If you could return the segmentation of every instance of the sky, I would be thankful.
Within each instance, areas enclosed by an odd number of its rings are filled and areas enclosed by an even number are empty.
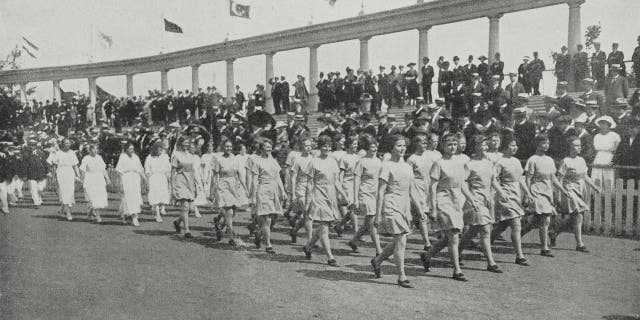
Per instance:
[[[251,6],[251,20],[229,17],[229,0],[56,0],[0,0],[0,55],[4,56],[25,36],[39,47],[36,60],[24,54],[21,59],[22,68],[54,66],[115,60],[153,55],[221,42],[226,38],[236,39],[356,16],[362,9],[367,14],[415,4],[416,0],[339,0],[331,7],[326,0],[238,0]],[[568,5],[558,5],[544,8],[505,14],[500,21],[500,49],[506,70],[515,70],[523,57],[537,50],[548,67],[552,66],[551,53],[567,42]],[[627,60],[631,57],[640,29],[640,0],[587,0],[580,9],[583,33],[588,25],[600,24],[602,49],[609,52],[612,42],[618,42]],[[489,21],[486,17],[457,23],[435,26],[429,32],[429,55],[434,63],[439,55],[451,60],[454,55],[459,55],[463,62],[470,53],[476,57],[487,54]],[[369,42],[370,67],[376,70],[378,65],[406,64],[418,60],[418,30],[375,36]],[[320,71],[343,71],[348,66],[359,67],[359,48],[358,39],[323,45],[318,50]],[[261,55],[235,60],[235,82],[246,92],[251,92],[257,83],[263,83],[265,78],[265,56]],[[274,74],[286,76],[293,83],[297,74],[308,75],[309,63],[308,48],[279,52],[274,56]],[[200,66],[200,87],[215,85],[221,92],[225,92],[225,61]],[[137,74],[134,78],[134,94],[144,94],[147,90],[160,88],[160,73]],[[191,68],[181,68],[169,71],[169,86],[175,90],[191,89]],[[97,84],[116,96],[125,96],[126,84],[124,76],[98,78]],[[64,91],[88,92],[87,79],[63,80],[61,85]],[[30,98],[47,99],[52,95],[52,82],[37,82],[28,85],[36,87],[36,93]],[[182,27],[184,34],[164,33],[162,16]],[[99,31],[113,38],[112,48],[102,47],[96,37]],[[553,77],[547,73],[543,87],[554,87]]]

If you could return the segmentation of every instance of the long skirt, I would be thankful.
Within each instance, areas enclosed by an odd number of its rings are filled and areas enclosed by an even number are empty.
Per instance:
[[[72,167],[58,167],[56,171],[56,175],[58,186],[58,190],[59,200],[63,205],[67,205],[72,206],[75,202],[75,173]]]
[[[148,201],[150,205],[169,204],[171,196],[170,196],[168,179],[166,175],[161,173],[155,173],[150,176],[149,181],[149,186]]]
[[[127,216],[140,213],[141,211],[141,206],[143,203],[141,191],[141,186],[140,177],[138,173],[130,172],[122,175],[123,193],[124,193],[121,204],[120,208],[123,214]]]
[[[100,172],[91,172],[86,174],[83,185],[86,199],[89,203],[90,208],[95,209],[102,209],[108,207],[108,200],[106,186],[106,182],[102,173]]]

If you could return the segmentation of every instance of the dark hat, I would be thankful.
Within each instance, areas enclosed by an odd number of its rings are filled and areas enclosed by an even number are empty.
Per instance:
[[[300,121],[304,120],[304,116],[301,114],[297,114],[294,116],[294,120],[300,120]]]
[[[564,81],[559,81],[558,83],[557,81],[557,86],[560,88],[566,88],[568,86],[568,82]]]
[[[415,64],[417,63],[411,62],[407,64],[408,67],[413,66],[417,65]]]
[[[453,59],[455,61],[459,60],[459,57],[458,56],[454,56]]]
[[[379,69],[386,69],[386,67],[381,65],[380,67],[379,65]]]
[[[517,76],[518,74],[514,72],[509,72],[508,75],[511,76]]]
[[[483,55],[482,55],[477,59],[481,61],[487,60],[487,57]]]

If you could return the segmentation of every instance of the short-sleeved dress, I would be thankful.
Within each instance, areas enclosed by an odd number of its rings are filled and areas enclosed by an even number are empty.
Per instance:
[[[169,189],[169,178],[171,171],[171,166],[169,158],[165,153],[158,156],[148,156],[145,160],[145,173],[149,178],[149,184],[148,201],[150,205],[169,204],[171,197]]]
[[[375,216],[377,212],[377,196],[379,184],[379,176],[382,165],[382,161],[376,157],[364,157],[359,159],[356,164],[355,173],[356,176],[360,177],[360,183],[357,198],[359,205],[357,209],[357,214],[364,214],[368,216]]]
[[[381,234],[387,234],[396,235],[412,232],[411,223],[412,219],[410,207],[411,198],[410,194],[414,178],[413,171],[410,165],[403,161],[396,162],[394,161],[385,161],[380,171],[379,180],[386,182],[386,189],[384,190],[382,208],[382,221],[379,229]]]
[[[594,165],[605,166],[605,167],[597,167],[592,169],[591,177],[597,184],[597,180],[599,180],[599,186],[604,186],[605,181],[609,181],[609,184],[614,184],[615,170],[611,167],[606,167],[610,165],[613,159],[616,150],[621,140],[620,136],[615,132],[611,131],[606,134],[599,133],[594,136],[593,141],[593,145],[596,152],[593,162]]]
[[[195,199],[197,187],[196,185],[194,167],[195,162],[194,155],[180,151],[174,151],[171,158],[172,173],[171,192],[174,199],[180,201],[192,201]]]
[[[213,153],[204,153],[200,158],[201,165],[202,169],[201,176],[203,188],[203,193],[205,197],[211,194],[211,190],[212,174],[213,174],[212,167],[217,156]]]
[[[522,192],[521,183],[523,176],[523,170],[520,160],[514,157],[501,157],[495,164],[496,177],[503,193],[503,198],[498,199],[496,206],[496,219],[500,221],[504,221],[524,216],[524,211],[522,207],[523,196]]]
[[[355,171],[355,167],[357,162],[359,158],[358,154],[348,154],[343,155],[339,161],[339,169],[344,172],[342,182],[342,187],[346,194],[349,200],[354,198],[354,189]]]
[[[310,154],[305,157],[305,156],[300,155],[295,158],[291,167],[291,171],[296,177],[296,188],[293,192],[293,205],[292,210],[295,212],[303,212],[305,209],[306,200],[308,189],[308,176],[307,171],[313,158],[314,157]]]
[[[94,156],[87,155],[82,160],[79,169],[84,172],[84,176],[83,187],[85,191],[85,195],[91,209],[100,209],[108,207],[108,199],[106,187],[106,181],[104,177],[106,166],[101,156],[98,155]]]
[[[554,205],[554,196],[552,179],[556,172],[556,168],[554,160],[550,157],[546,155],[541,156],[537,155],[532,155],[527,161],[525,165],[525,174],[530,176],[530,184],[529,188],[533,198],[529,208],[532,211],[536,214],[550,214],[555,215],[556,211]]]
[[[234,155],[230,155],[227,157],[224,156],[216,157],[212,167],[213,173],[219,175],[218,184],[212,187],[212,191],[216,200],[216,207],[221,208],[227,208],[232,207],[236,208],[244,206],[248,204],[247,192],[239,180],[241,168],[236,160]]]
[[[194,171],[194,175],[196,178],[196,193],[194,201],[194,205],[201,206],[206,205],[209,203],[207,198],[210,193],[205,193],[205,187],[203,177],[204,179],[205,174],[208,174],[210,179],[211,163],[203,163],[201,158],[197,155],[193,155],[194,163],[193,162]]]
[[[252,160],[251,168],[254,179],[257,179],[258,183],[256,192],[257,198],[255,205],[257,215],[282,214],[282,205],[281,200],[283,196],[279,187],[280,172],[281,168],[278,163],[277,160],[271,157],[266,158],[262,157],[257,157]]]
[[[430,173],[432,181],[439,181],[436,190],[437,220],[442,230],[454,230],[452,229],[462,230],[464,225],[463,216],[463,207],[466,199],[462,193],[462,187],[469,175],[469,170],[467,164],[462,161],[460,157],[452,157],[449,159],[441,159],[434,163]]]
[[[121,212],[127,216],[140,213],[141,211],[141,205],[143,204],[141,186],[140,175],[144,173],[144,170],[140,161],[137,155],[133,154],[130,156],[123,152],[121,153],[115,170],[122,175],[123,196],[120,208]]]
[[[464,221],[465,225],[476,226],[483,226],[494,222],[494,218],[491,214],[490,208],[493,197],[491,191],[492,182],[494,178],[494,167],[492,163],[489,159],[484,159],[480,160],[472,160],[468,163],[469,173],[467,180],[469,190],[471,193],[479,210],[474,210],[472,204],[468,201],[465,202],[464,209]]]
[[[563,159],[558,170],[558,172],[563,176],[562,184],[569,194],[569,196],[563,195],[561,197],[561,207],[563,212],[568,213],[580,213],[591,210],[590,209],[584,198],[586,193],[585,179],[588,169],[585,160],[579,156],[573,157],[575,158],[567,157]]]
[[[51,153],[47,161],[49,163],[57,166],[56,169],[56,177],[58,184],[58,190],[59,200],[62,204],[72,206],[75,202],[75,174],[73,167],[78,165],[79,162],[74,151],[70,150],[66,151],[59,150],[54,153]]]
[[[312,220],[316,221],[329,222],[334,221],[340,218],[340,214],[338,210],[338,203],[336,189],[336,181],[338,180],[339,170],[338,166],[334,159],[328,157],[324,159],[315,158],[311,161],[307,173],[311,188],[309,198],[309,215]]]
[[[486,156],[489,161],[494,165],[498,162],[498,160],[502,158],[503,157],[503,153],[501,152],[486,152]]]

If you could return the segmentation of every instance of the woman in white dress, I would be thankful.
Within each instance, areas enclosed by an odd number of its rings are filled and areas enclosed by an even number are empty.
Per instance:
[[[106,170],[106,165],[101,156],[97,154],[97,146],[94,144],[90,144],[88,148],[89,154],[83,158],[79,168],[83,176],[83,185],[86,199],[89,203],[89,209],[88,216],[96,216],[96,222],[101,223],[102,222],[99,210],[108,207],[108,199],[106,185],[111,183],[111,182]]]
[[[612,185],[615,177],[612,162],[614,154],[621,140],[620,135],[610,130],[616,128],[616,122],[609,116],[603,116],[595,120],[599,128],[599,133],[594,136],[593,143],[596,154],[593,163],[594,167],[592,170],[591,178],[599,187],[603,188],[607,180],[609,185]],[[599,179],[599,183],[595,181]]]
[[[213,174],[212,170],[212,166],[216,158],[215,149],[213,142],[209,142],[206,147],[205,152],[200,158],[201,165],[203,169],[201,178],[203,187],[203,192],[206,197],[208,197],[211,195],[212,181]],[[211,200],[210,198],[206,200]]]
[[[194,215],[197,219],[201,217],[198,206],[202,206],[208,204],[207,198],[209,194],[204,194],[204,186],[202,178],[203,178],[205,167],[206,165],[206,170],[211,170],[211,165],[202,163],[199,150],[195,142],[192,142],[190,147],[190,151],[193,155],[194,161],[193,168],[194,166],[194,174],[196,178],[197,183],[196,190],[196,198],[194,199],[193,206]]]
[[[60,150],[50,154],[47,160],[53,167],[53,171],[55,171],[58,184],[58,190],[59,200],[61,203],[60,214],[64,213],[68,221],[72,221],[71,208],[75,202],[75,181],[79,180],[80,174],[78,167],[78,160],[74,151],[70,150],[71,141],[65,138],[60,145]]]
[[[172,154],[170,163],[172,167],[171,184],[171,190],[172,196],[176,203],[181,209],[181,214],[179,218],[173,222],[177,234],[181,232],[182,228],[181,223],[184,223],[185,238],[192,238],[190,231],[188,217],[189,212],[192,208],[196,193],[197,183],[194,171],[194,166],[196,162],[194,155],[190,153],[191,142],[186,137],[179,137],[176,145],[176,149]]]
[[[148,202],[152,207],[152,211],[155,217],[156,222],[161,222],[163,221],[161,217],[162,213],[165,212],[165,205],[169,205],[171,198],[169,188],[169,182],[171,171],[171,167],[168,155],[163,152],[163,145],[161,141],[157,141],[152,147],[151,154],[146,158],[144,167],[147,178],[149,182]]]
[[[141,211],[141,205],[143,204],[141,186],[141,179],[147,182],[142,165],[140,160],[134,151],[134,146],[132,142],[127,142],[124,148],[124,152],[121,153],[115,169],[121,176],[123,195],[119,209],[123,222],[125,217],[131,217],[133,226],[139,226],[138,216]]]

